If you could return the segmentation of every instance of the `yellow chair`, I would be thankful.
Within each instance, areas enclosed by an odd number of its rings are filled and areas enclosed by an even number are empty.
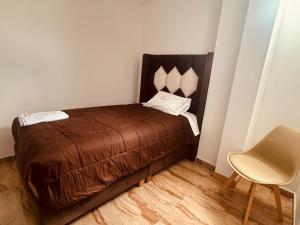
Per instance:
[[[247,224],[257,184],[272,185],[274,193],[280,221],[283,220],[280,196],[280,192],[279,185],[286,185],[292,182],[296,177],[300,167],[300,133],[287,127],[282,126],[278,126],[268,134],[257,144],[247,152],[235,153],[228,153],[227,159],[234,172],[224,185],[224,190],[239,176],[248,180],[251,181],[250,194],[244,218],[243,225]]]

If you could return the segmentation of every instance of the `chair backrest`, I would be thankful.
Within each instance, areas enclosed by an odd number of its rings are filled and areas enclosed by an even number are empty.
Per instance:
[[[275,165],[273,166],[279,167],[287,173],[295,177],[300,169],[300,133],[294,130],[284,126],[279,126],[275,128],[261,140],[258,144],[253,147],[250,151],[261,156],[265,160]]]

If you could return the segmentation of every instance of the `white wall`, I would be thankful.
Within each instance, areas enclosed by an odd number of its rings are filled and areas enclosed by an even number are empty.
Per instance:
[[[218,26],[222,0],[153,0],[143,2],[143,53],[158,54],[201,54],[214,51],[214,47],[216,38],[216,34]]]
[[[140,56],[142,25],[141,15],[142,11],[139,3],[134,0],[127,1],[119,0],[92,0],[88,1],[74,0],[53,0],[49,1],[27,0],[20,1],[14,0],[0,1],[0,131],[0,158],[13,154],[12,137],[10,129],[12,119],[20,113],[27,111],[37,111],[123,103],[130,103],[136,101],[138,70]]]
[[[224,124],[234,76],[245,22],[248,6],[248,0],[227,0],[223,2],[218,30],[213,64],[207,99],[202,128],[198,153],[197,157],[211,164],[215,165],[216,163],[223,131]]]
[[[232,171],[226,160],[226,156],[229,151],[242,151],[245,143],[252,113],[264,64],[276,15],[277,15],[278,0],[270,1],[254,0],[250,0],[240,51],[234,79],[229,103],[221,142],[216,167],[216,171],[223,175],[228,176]]]
[[[300,2],[296,0],[288,0],[286,7],[278,33],[273,52],[268,72],[265,76],[267,81],[263,84],[263,89],[258,95],[260,103],[256,107],[256,112],[252,128],[249,132],[251,133],[249,143],[250,146],[254,144],[274,127],[280,124],[284,124],[300,131],[300,106],[299,102],[300,96],[300,42]],[[299,179],[287,188],[296,191]]]

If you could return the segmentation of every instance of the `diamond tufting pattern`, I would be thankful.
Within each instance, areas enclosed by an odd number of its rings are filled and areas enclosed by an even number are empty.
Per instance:
[[[162,90],[165,87],[167,79],[167,74],[163,68],[162,66],[155,72],[154,77],[154,85],[158,91]]]
[[[178,68],[174,67],[167,76],[166,86],[170,92],[171,93],[173,94],[174,93],[180,88],[181,79],[181,75],[177,69]]]
[[[194,93],[197,89],[198,81],[199,78],[198,77],[192,68],[189,69],[189,70],[185,72],[181,79],[181,85],[180,87],[185,96],[187,97]]]
[[[192,68],[188,69],[183,75],[179,72],[177,68],[175,67],[167,74],[162,66],[155,72],[154,77],[154,85],[158,91],[162,90],[165,86],[169,91],[169,92],[173,94],[174,93],[178,90],[181,89],[185,97],[188,97],[194,93],[197,89],[198,82],[199,78],[195,72]]]

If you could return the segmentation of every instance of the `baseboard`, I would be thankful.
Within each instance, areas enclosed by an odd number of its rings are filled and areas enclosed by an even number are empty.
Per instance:
[[[213,177],[221,183],[225,183],[226,182],[228,178],[214,171],[212,175]],[[234,188],[237,184],[236,181],[233,181],[231,185],[229,186],[232,187]]]
[[[7,156],[9,157],[2,158],[0,159],[0,163],[11,162],[15,160],[15,156]]]
[[[199,158],[195,158],[197,159],[195,161],[200,164],[207,168],[208,169],[212,171],[215,171],[215,166]]]
[[[279,187],[280,189],[280,193],[286,197],[292,199],[294,199],[294,193],[281,187]],[[272,192],[273,190],[271,189],[273,188],[268,185],[262,185],[265,187],[271,190]]]

